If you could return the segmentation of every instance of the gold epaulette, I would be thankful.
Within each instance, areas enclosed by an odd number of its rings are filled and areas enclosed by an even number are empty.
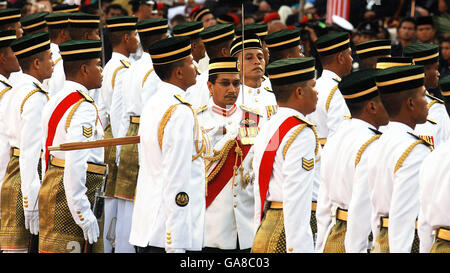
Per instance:
[[[153,67],[147,71],[143,79],[142,83],[142,87],[144,87],[144,85],[148,77],[153,70],[154,72],[154,68]]]
[[[1,80],[0,81],[1,82],[4,84],[5,84],[6,87],[0,91],[0,100],[4,94],[12,88],[12,86],[6,82]]]
[[[251,108],[244,105],[240,105],[240,107],[243,111],[247,112],[261,116],[262,116],[259,111],[258,109]]]
[[[326,111],[328,112],[331,101],[335,93],[338,88],[338,85],[337,85],[333,87],[330,92],[326,102]]]
[[[208,105],[204,105],[202,106],[194,109],[194,112],[197,114],[204,112],[207,108],[208,110]]]
[[[58,62],[62,60],[62,56],[61,56],[55,60],[54,65],[55,66]]]
[[[183,104],[190,106],[191,106],[191,105],[185,98],[178,94],[177,94],[173,96]]]
[[[444,104],[444,101],[436,97],[431,95],[428,93],[426,93],[426,96],[433,100],[435,100],[435,101],[440,103],[443,104]]]
[[[345,115],[344,118],[345,120],[352,119],[352,116],[350,115]]]
[[[295,116],[296,118],[305,123],[309,126],[311,127],[316,125],[314,124],[309,121],[305,119],[300,116],[296,115],[298,116]]]
[[[34,82],[34,85],[36,88],[32,90],[27,94],[22,102],[20,109],[20,113],[22,114],[23,110],[23,108],[27,100],[34,94],[38,92],[40,92],[44,94],[46,96],[47,100],[49,100],[49,96],[47,92],[44,88],[42,88],[40,84]]]
[[[96,111],[96,126],[97,124],[99,119],[98,110],[97,106],[95,105],[94,101],[88,94],[81,90],[77,90],[77,91],[83,98],[76,102],[69,113],[66,120],[66,127],[65,125],[66,133],[70,126],[72,118],[74,114],[78,108],[81,104],[81,103],[86,101],[87,102],[91,103],[94,107]]]
[[[418,140],[422,140],[426,146],[428,146],[432,148],[433,146],[434,148],[434,143],[426,136],[421,136],[413,134],[415,133],[409,132],[408,133],[413,136]]]
[[[81,90],[77,90],[78,93],[84,97],[86,101],[91,102],[91,103],[95,101],[88,95],[88,94]]]
[[[131,64],[129,64],[131,63],[126,60],[120,60],[120,61],[123,65],[124,66],[126,67],[124,68],[129,68]]]
[[[263,82],[268,79],[270,79],[265,75],[264,74],[262,78],[262,82]]]
[[[437,124],[437,122],[430,118],[427,118],[427,122],[428,121],[433,124]]]
[[[317,133],[315,129],[314,124],[303,118],[299,116],[294,116],[298,119],[303,122],[293,133],[288,140],[283,150],[283,158],[285,158],[285,156],[289,147],[301,131],[306,127],[310,127],[314,133],[316,142],[315,153],[316,157],[318,155],[319,147],[319,142]]]
[[[268,87],[264,87],[265,90],[269,92],[273,93],[273,90],[272,89]]]
[[[48,92],[47,90],[42,87],[39,83],[33,82],[34,86],[38,89],[39,89],[39,92],[41,92],[45,94],[49,93]]]
[[[355,161],[355,168],[359,163],[363,153],[371,143],[380,138],[382,134],[383,133],[375,129],[369,127],[369,129],[375,133],[375,135],[373,136],[361,146],[357,153]]]
[[[12,86],[8,83],[6,81],[0,80],[0,82],[4,84],[6,86],[12,88]]]
[[[405,151],[400,157],[396,164],[394,171],[395,174],[401,167],[404,161],[410,153],[416,146],[420,144],[425,144],[432,152],[433,148],[433,145],[419,136],[416,135],[410,132],[408,132],[408,133],[418,139],[408,147]]]

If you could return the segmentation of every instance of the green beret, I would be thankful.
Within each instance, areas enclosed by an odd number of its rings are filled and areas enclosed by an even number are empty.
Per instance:
[[[338,33],[332,33],[324,35],[319,37],[315,43],[315,46],[317,51],[319,55],[324,56],[325,56],[337,53],[341,51],[345,50],[350,47],[350,41],[349,34],[346,32],[340,32]]]
[[[14,53],[18,59],[28,57],[33,55],[44,51],[50,49],[50,40],[49,33],[45,32],[36,33],[25,35],[11,43],[11,47]]]
[[[401,66],[384,69],[379,71],[376,76],[376,84],[380,93],[392,93],[399,92],[420,87],[424,85],[424,67],[421,65],[408,65],[406,66]]]
[[[173,33],[175,37],[180,36],[186,36],[191,38],[189,39],[195,39],[199,37],[199,33],[203,31],[204,30],[202,22],[195,21],[193,22],[187,22],[176,25],[173,29]]]
[[[310,80],[315,78],[315,59],[311,57],[300,57],[298,58],[291,58],[278,60],[273,62],[269,64],[266,68],[270,81],[273,86],[282,85]]]
[[[265,41],[268,49],[271,51],[278,51],[291,48],[298,47],[300,44],[300,31],[298,30],[282,30],[272,33],[266,37]]]
[[[391,41],[387,39],[383,39],[385,40],[373,40],[361,43],[355,45],[355,49],[358,57],[361,60],[372,57],[377,56],[382,56],[391,55]]]
[[[97,58],[101,58],[102,46],[101,41],[93,40],[70,40],[59,45],[60,53],[64,62],[91,59]]]
[[[413,61],[412,58],[408,57],[379,57],[381,58],[377,58],[377,63],[376,68],[379,69],[385,69],[398,66],[409,65],[413,65]]]
[[[419,65],[424,65],[431,64],[435,63],[439,61],[439,46],[434,44],[416,43],[408,45],[403,49],[403,56],[409,57],[413,58],[414,64]]]
[[[25,33],[30,32],[39,31],[37,30],[43,29],[47,26],[45,17],[50,13],[46,12],[37,12],[39,13],[34,13],[21,18],[20,22]]]
[[[234,33],[234,29],[232,24],[216,24],[218,25],[208,27],[201,32],[200,31],[200,36],[205,46],[210,46],[230,40],[233,40],[235,36]]]
[[[8,9],[6,9],[0,10],[0,23],[1,25],[13,23],[18,22],[20,21],[21,15],[20,9],[12,8]]]
[[[338,87],[344,98],[346,102],[352,102],[350,103],[360,102],[372,99],[378,95],[378,91],[375,79],[376,75],[379,70],[371,68],[369,69],[365,69],[354,72],[342,78],[338,85]]]
[[[191,54],[191,46],[190,39],[186,37],[172,37],[165,39],[161,40],[153,44],[149,49],[149,53],[152,59],[153,65],[162,65],[174,62],[181,60],[185,58]]]

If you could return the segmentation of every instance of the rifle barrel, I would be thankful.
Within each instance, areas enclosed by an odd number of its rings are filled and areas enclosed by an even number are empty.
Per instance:
[[[51,151],[59,150],[60,151],[69,151],[74,150],[87,149],[103,147],[121,145],[134,144],[138,144],[140,141],[140,136],[127,136],[129,137],[113,138],[105,139],[93,141],[82,142],[78,142],[64,143],[57,146],[50,146],[48,149]]]

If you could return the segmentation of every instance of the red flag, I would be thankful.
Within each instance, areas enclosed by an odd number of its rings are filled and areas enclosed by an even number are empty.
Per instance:
[[[351,0],[328,0],[327,3],[327,8],[326,21],[328,24],[332,24],[332,16],[335,15],[339,16],[349,21],[350,8]]]

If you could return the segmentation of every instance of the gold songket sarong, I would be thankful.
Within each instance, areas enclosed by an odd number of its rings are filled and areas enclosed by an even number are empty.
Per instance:
[[[330,233],[327,239],[324,249],[323,253],[346,253],[345,248],[345,246],[344,241],[345,243],[346,226],[347,222],[342,220],[336,219],[336,223],[332,228]]]
[[[130,145],[124,145],[121,147],[120,158],[120,162],[118,168],[116,181],[115,185],[114,196],[115,197],[128,200],[134,200],[136,186],[139,168],[138,163],[138,144],[134,144]],[[130,124],[128,131],[126,136],[137,136],[139,128],[139,117],[131,117]]]
[[[117,175],[116,154],[116,146],[106,146],[108,147],[104,147],[105,156],[104,157],[104,161],[108,166],[109,171],[108,178],[108,182],[106,186],[105,192],[105,196],[112,197],[114,197],[115,185]],[[108,125],[105,130],[104,133],[104,139],[112,138],[112,130],[110,125]]]
[[[316,236],[317,232],[317,224],[316,213],[317,203],[316,201],[312,201],[312,205],[311,214],[310,224],[313,236],[314,237]]]
[[[283,208],[268,208],[261,223],[261,224],[256,233],[251,252],[254,253],[286,253],[286,239],[284,225]]]
[[[377,237],[373,247],[371,251],[371,253],[390,253],[389,244],[388,232],[389,218],[387,217],[381,217],[380,222],[380,232]],[[417,229],[417,227],[416,227],[414,235],[414,238],[411,249],[411,253],[419,253],[419,247],[420,243],[418,234]],[[417,221],[416,220],[416,224],[417,226]]]
[[[67,203],[63,182],[64,168],[54,165],[50,162],[48,169],[43,180],[39,194],[39,253],[78,253],[83,251],[85,241],[82,229],[77,225],[72,216]],[[101,188],[106,171],[106,165],[88,163],[88,170],[86,174],[86,185],[87,190],[86,195],[87,196],[92,208],[95,196],[95,189]],[[100,235],[96,243],[93,245],[92,252],[99,253],[103,253],[103,212],[101,217],[98,221]]]

